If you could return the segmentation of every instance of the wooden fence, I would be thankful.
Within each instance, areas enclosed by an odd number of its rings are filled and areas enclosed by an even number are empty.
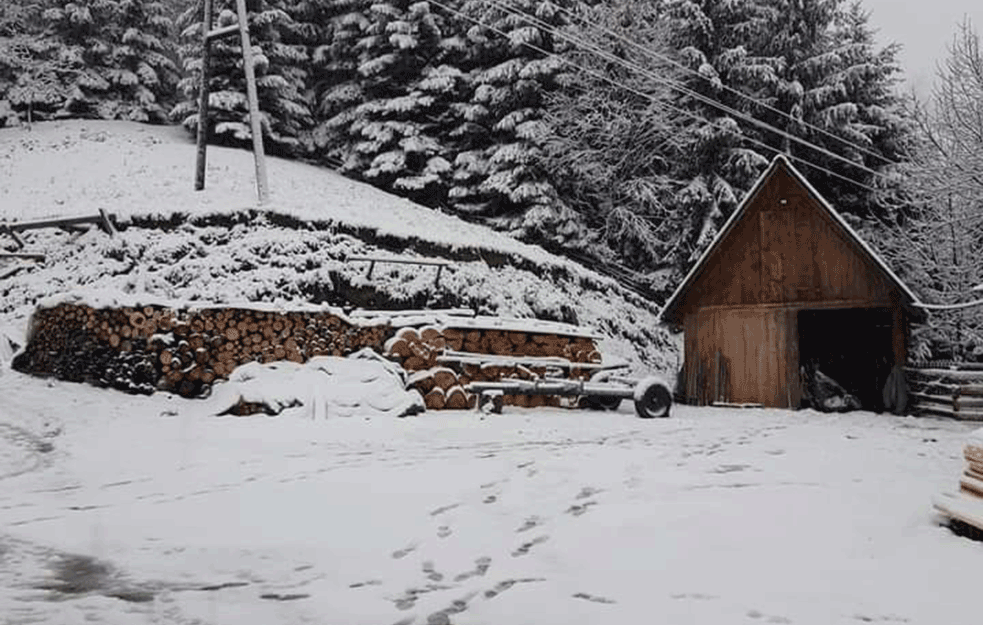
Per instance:
[[[923,367],[909,367],[905,369],[907,376],[913,413],[919,415],[934,415],[972,421],[983,421],[983,363],[931,363]]]

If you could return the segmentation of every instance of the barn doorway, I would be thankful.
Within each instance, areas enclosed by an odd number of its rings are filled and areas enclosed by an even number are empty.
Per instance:
[[[850,309],[809,310],[800,311],[798,315],[798,332],[800,356],[800,367],[812,363],[816,364],[822,372],[837,382],[851,394],[859,399],[863,409],[880,412],[884,409],[882,390],[893,364],[892,331],[892,312],[885,308],[854,308]]]

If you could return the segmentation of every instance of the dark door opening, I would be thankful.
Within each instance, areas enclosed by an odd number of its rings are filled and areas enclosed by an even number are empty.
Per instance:
[[[817,365],[822,372],[837,382],[850,393],[859,399],[863,409],[878,412],[883,410],[882,390],[893,364],[892,331],[892,316],[889,309],[879,308],[858,308],[854,309],[802,310],[798,315],[798,327],[800,358],[800,367],[811,363]]]

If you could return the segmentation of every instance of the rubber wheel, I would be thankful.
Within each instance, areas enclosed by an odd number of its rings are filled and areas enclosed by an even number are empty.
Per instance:
[[[642,418],[669,418],[672,401],[672,394],[668,385],[660,379],[647,379],[640,382],[636,388],[635,395],[635,407],[638,416]]]
[[[618,409],[622,401],[622,397],[604,396],[589,396],[585,398],[586,406],[593,410],[603,410],[614,411]]]

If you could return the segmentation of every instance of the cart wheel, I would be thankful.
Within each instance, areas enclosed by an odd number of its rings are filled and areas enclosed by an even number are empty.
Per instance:
[[[602,396],[589,396],[584,398],[586,406],[593,410],[605,410],[614,411],[618,409],[622,401],[622,397]]]
[[[669,385],[662,379],[658,377],[650,377],[640,381],[635,387],[634,400],[636,411],[640,418],[664,418],[669,416],[672,399],[672,395]]]

